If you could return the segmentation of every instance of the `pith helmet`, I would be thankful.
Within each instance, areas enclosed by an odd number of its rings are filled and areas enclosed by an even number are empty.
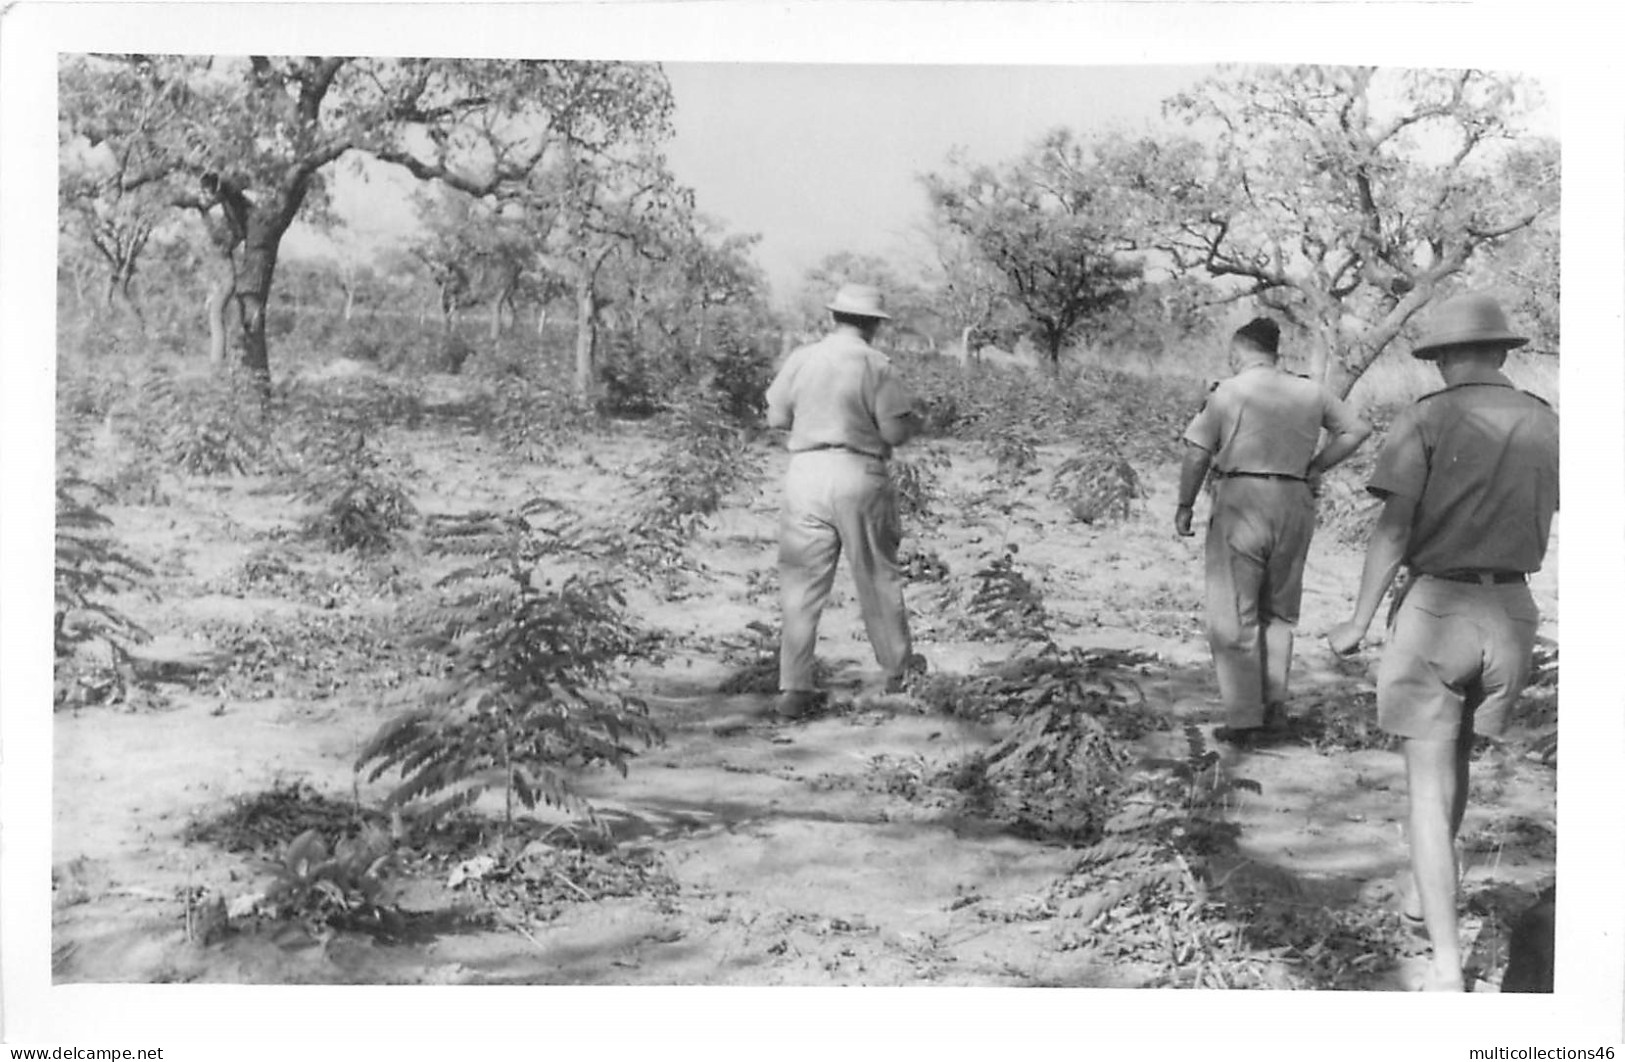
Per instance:
[[[1512,333],[1506,315],[1494,297],[1480,294],[1467,294],[1448,300],[1440,305],[1431,316],[1422,339],[1412,349],[1413,357],[1432,361],[1442,348],[1466,344],[1490,344],[1513,348],[1526,344],[1529,338]]]
[[[832,302],[825,307],[835,313],[887,320],[891,318],[883,309],[883,299],[879,290],[875,286],[859,284],[846,284],[841,287]]]

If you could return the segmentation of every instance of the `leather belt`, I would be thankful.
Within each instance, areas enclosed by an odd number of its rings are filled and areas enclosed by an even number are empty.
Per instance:
[[[1305,477],[1297,475],[1268,472],[1236,471],[1221,471],[1214,472],[1216,476],[1221,479],[1242,478],[1254,478],[1306,482]]]
[[[795,452],[800,453],[834,450],[844,451],[862,457],[884,461],[887,458],[844,444],[827,443],[823,444],[817,444]]]
[[[1462,569],[1438,573],[1425,573],[1435,578],[1454,582],[1484,585],[1504,585],[1527,582],[1527,575],[1519,571]]]

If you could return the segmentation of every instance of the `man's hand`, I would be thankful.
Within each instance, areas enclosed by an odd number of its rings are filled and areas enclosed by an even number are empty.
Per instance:
[[[1189,537],[1193,535],[1192,524],[1193,512],[1191,508],[1182,506],[1176,510],[1175,519],[1175,529],[1177,534],[1182,537]]]
[[[1366,627],[1351,619],[1338,624],[1326,634],[1326,640],[1330,648],[1339,656],[1348,656],[1359,648],[1366,632]]]

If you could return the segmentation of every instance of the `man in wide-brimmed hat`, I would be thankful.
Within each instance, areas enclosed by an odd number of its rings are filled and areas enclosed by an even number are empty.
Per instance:
[[[1217,385],[1187,430],[1175,522],[1177,534],[1190,536],[1194,502],[1211,468],[1216,483],[1205,545],[1206,618],[1210,645],[1228,723],[1215,732],[1219,739],[1254,746],[1285,732],[1287,688],[1294,636],[1303,590],[1303,570],[1314,527],[1318,477],[1356,451],[1372,428],[1322,385],[1284,370],[1278,364],[1280,328],[1272,319],[1260,317],[1234,332],[1230,343],[1231,377]]]
[[[1436,363],[1447,387],[1418,400],[1393,423],[1367,488],[1385,504],[1369,545],[1353,617],[1327,633],[1328,644],[1339,654],[1357,649],[1401,563],[1412,575],[1392,623],[1378,674],[1378,717],[1381,727],[1403,738],[1409,795],[1409,836],[1412,877],[1404,895],[1407,916],[1424,924],[1434,952],[1422,988],[1457,992],[1464,988],[1456,909],[1455,837],[1467,805],[1469,756],[1475,734],[1498,736],[1527,679],[1539,616],[1526,579],[1542,565],[1558,497],[1558,416],[1543,400],[1516,389],[1501,371],[1509,350],[1524,344],[1493,297],[1472,293],[1439,305],[1413,355]]]
[[[783,618],[778,716],[799,718],[818,706],[822,696],[813,679],[817,628],[842,553],[848,560],[869,640],[890,688],[899,688],[908,673],[924,664],[913,652],[897,554],[900,538],[897,502],[888,467],[893,448],[907,442],[918,429],[913,400],[882,353],[870,345],[887,315],[880,292],[870,285],[844,285],[828,305],[835,326],[825,339],[791,352],[767,391],[768,426],[789,429],[790,459],[781,514],[779,564]]]

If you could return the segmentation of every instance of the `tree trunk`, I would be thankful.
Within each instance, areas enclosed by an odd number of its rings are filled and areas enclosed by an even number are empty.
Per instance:
[[[1048,359],[1050,367],[1058,367],[1061,350],[1064,344],[1064,334],[1058,331],[1046,330],[1045,340]]]
[[[208,357],[211,364],[217,371],[225,366],[227,343],[227,319],[235,289],[232,272],[228,269],[223,271],[212,280],[205,304],[205,308],[210,336]]]
[[[1308,375],[1311,380],[1326,386],[1328,380],[1328,371],[1334,360],[1331,350],[1331,340],[1323,334],[1317,334],[1311,344]]]
[[[281,233],[270,226],[256,223],[260,219],[256,217],[251,220],[236,278],[236,300],[239,310],[239,331],[242,355],[242,366],[254,377],[261,388],[268,392],[270,383],[269,355],[266,334],[266,312],[274,275]]]
[[[595,381],[596,300],[594,288],[594,271],[587,268],[584,264],[577,278],[575,288],[577,327],[575,350],[575,371],[574,384],[578,396],[585,398],[590,397]]]

